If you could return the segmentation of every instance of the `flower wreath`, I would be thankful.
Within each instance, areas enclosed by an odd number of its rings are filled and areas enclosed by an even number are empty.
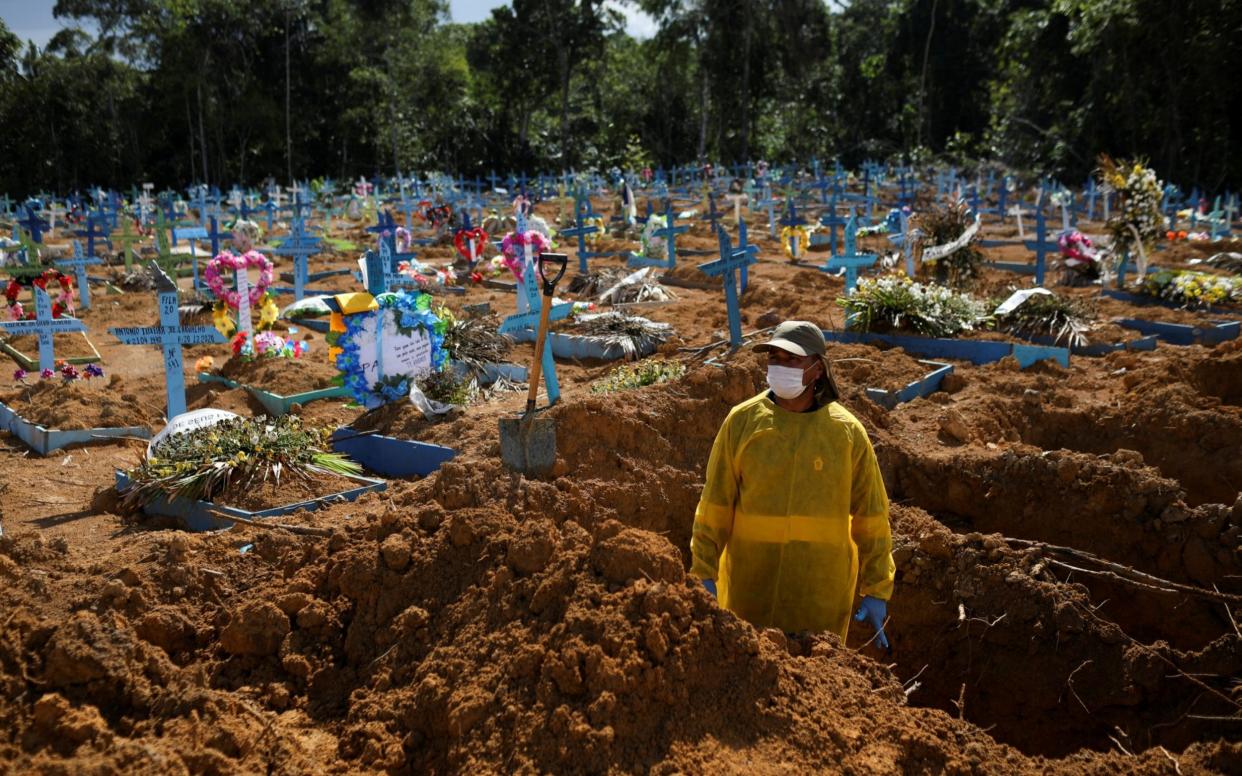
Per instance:
[[[809,238],[810,231],[805,227],[800,225],[798,226],[787,226],[782,229],[781,234],[781,243],[785,253],[791,260],[795,258],[791,241],[796,242],[799,255],[805,251]]]
[[[530,230],[524,233],[510,232],[503,240],[501,246],[503,263],[514,275],[520,282],[525,264],[525,246],[530,245],[535,256],[547,250],[551,244],[549,239],[540,232],[534,230]]]
[[[667,258],[668,253],[665,238],[656,233],[666,228],[665,216],[652,214],[648,219],[640,236],[642,255],[648,259],[663,260]]]
[[[46,291],[49,282],[54,281],[59,284],[60,293],[52,299],[52,312],[53,318],[74,314],[74,291],[73,278],[53,268],[49,268],[40,275],[31,279],[31,285]],[[37,316],[32,312],[27,312],[17,298],[22,290],[22,285],[15,279],[11,279],[5,288],[4,294],[8,305],[9,319],[14,321],[21,320],[33,320]]]
[[[409,395],[409,376],[390,376],[373,385],[367,383],[357,340],[370,316],[382,316],[386,310],[392,310],[397,316],[398,331],[406,332],[421,327],[428,335],[431,347],[431,369],[439,372],[448,358],[443,346],[447,324],[436,316],[431,309],[432,296],[424,293],[384,293],[375,299],[379,309],[365,313],[343,316],[345,331],[337,333],[335,341],[328,341],[329,346],[340,349],[334,364],[341,373],[340,380],[359,404],[369,408],[404,399]],[[380,319],[376,325],[383,325]]]
[[[258,281],[249,288],[248,296],[251,308],[260,310],[259,329],[269,328],[279,316],[279,311],[268,289],[273,279],[273,263],[258,251],[252,250],[240,256],[224,251],[208,262],[203,272],[203,281],[218,301],[213,309],[213,324],[223,336],[230,337],[238,328],[227,312],[231,309],[237,310],[240,303],[240,293],[226,286],[222,268],[234,271],[256,266],[260,269]]]
[[[469,241],[473,239],[475,244],[475,262],[482,256],[483,248],[489,237],[486,231],[479,226],[469,230],[463,229],[458,230],[453,238],[456,249],[461,256],[468,261],[470,260]]]

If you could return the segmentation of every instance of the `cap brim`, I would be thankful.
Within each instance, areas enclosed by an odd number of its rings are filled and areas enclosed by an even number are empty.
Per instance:
[[[757,352],[767,352],[778,349],[792,353],[795,355],[804,357],[811,354],[805,348],[787,339],[773,339],[771,341],[757,345],[753,349]]]

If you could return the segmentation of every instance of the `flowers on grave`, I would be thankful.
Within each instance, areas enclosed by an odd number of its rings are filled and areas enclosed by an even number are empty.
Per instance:
[[[1208,273],[1188,270],[1163,270],[1144,277],[1139,289],[1140,293],[1189,307],[1209,307],[1214,305],[1242,303],[1242,278],[1216,275]]]
[[[39,372],[40,379],[49,380],[58,377],[66,383],[81,380],[89,380],[104,376],[104,370],[96,364],[88,364],[81,370],[65,361],[58,361],[55,369],[44,369]],[[30,372],[24,369],[18,368],[13,372],[13,377],[16,382],[24,383]]]
[[[402,261],[398,263],[397,270],[398,274],[404,275],[413,279],[420,289],[433,285],[454,285],[459,280],[456,271],[450,266],[439,268],[417,262]]]
[[[394,236],[394,240],[399,252],[408,252],[412,244],[412,235],[409,229],[402,227],[397,227]]]
[[[195,372],[209,372],[213,370],[215,363],[213,356],[204,356],[196,360],[194,367]]]
[[[606,225],[603,216],[593,216],[583,219],[583,226],[587,228],[594,226],[596,231],[584,235],[585,241],[591,245],[595,245],[606,233]]]
[[[344,329],[330,332],[327,342],[335,354],[335,365],[341,373],[339,379],[360,405],[371,408],[409,396],[410,381],[427,372],[444,369],[446,355],[443,345],[447,324],[432,311],[430,294],[400,292],[382,294],[374,299],[375,307],[361,312],[342,316],[339,325]],[[402,358],[412,358],[425,344],[427,356],[416,364]]]
[[[258,331],[251,340],[244,331],[238,331],[231,341],[231,348],[234,356],[248,360],[256,358],[301,358],[309,349],[309,343],[284,338],[271,331]],[[211,363],[206,368],[210,369]]]
[[[956,287],[967,285],[980,275],[986,257],[978,246],[980,221],[978,216],[964,200],[959,200],[943,205],[933,205],[918,213],[918,226],[922,233],[923,255],[923,266],[931,268],[936,282]],[[938,249],[936,258],[931,258],[932,249]]]
[[[41,274],[31,279],[31,286],[47,291],[50,283],[55,282],[60,292],[51,299],[53,318],[74,314],[74,282],[72,277],[51,267]],[[18,298],[24,287],[15,279],[11,279],[6,286],[4,294],[8,307],[8,319],[13,320],[35,320],[35,312],[26,310]]]
[[[502,264],[511,271],[517,280],[521,281],[525,264],[525,250],[528,245],[533,258],[551,247],[551,242],[546,236],[536,230],[529,230],[524,233],[514,231],[507,234],[501,243],[502,259]]]
[[[258,224],[252,221],[239,219],[232,225],[232,245],[243,254],[251,251],[260,238],[262,231]]]
[[[807,227],[800,225],[783,227],[780,238],[786,256],[792,260],[801,255],[806,251],[811,231]]]
[[[1166,239],[1170,242],[1175,242],[1188,239],[1189,235],[1186,231],[1175,231],[1171,230],[1166,232]]]
[[[1164,233],[1164,218],[1160,208],[1164,193],[1163,187],[1154,170],[1141,161],[1118,162],[1106,155],[1100,155],[1098,162],[1098,173],[1104,187],[1116,193],[1117,202],[1110,214],[1107,227],[1112,237],[1111,250],[1114,264],[1119,263],[1123,255],[1128,253],[1139,260],[1141,275],[1145,273],[1146,255]]]
[[[1058,238],[1058,244],[1062,258],[1062,262],[1065,267],[1081,275],[1092,278],[1100,276],[1099,270],[1100,258],[1088,236],[1076,230],[1062,232]]]
[[[306,428],[297,415],[288,414],[279,417],[231,418],[215,424],[172,435],[161,441],[139,466],[126,472],[131,485],[122,495],[126,506],[139,507],[156,498],[176,496],[193,500],[212,500],[231,488],[253,488],[271,480],[279,487],[282,477],[305,480],[317,475],[357,476],[362,468],[344,455],[331,451],[330,437],[333,429]]]
[[[241,301],[240,292],[229,287],[234,273],[254,267],[260,271],[255,285],[249,287],[248,298],[251,309],[259,307],[260,315],[259,329],[269,328],[279,316],[279,311],[268,289],[273,279],[273,263],[258,251],[252,250],[239,256],[225,250],[208,262],[203,272],[203,281],[218,300],[213,310],[213,324],[222,335],[230,337],[238,327],[229,314],[229,310],[238,310]]]
[[[986,326],[992,321],[989,306],[969,295],[938,284],[916,282],[904,275],[897,274],[873,278],[860,278],[852,295],[837,300],[837,304],[844,308],[851,318],[851,325],[862,331],[910,331],[927,336],[944,337]]]
[[[470,242],[473,241],[474,247],[474,260],[477,261],[482,255],[489,236],[483,228],[477,227],[471,229],[459,229],[454,236],[454,245],[459,255],[467,261],[471,261],[470,250]]]
[[[665,238],[656,232],[666,229],[667,222],[665,216],[652,214],[647,221],[640,236],[642,255],[648,259],[663,260],[667,258],[667,246]]]

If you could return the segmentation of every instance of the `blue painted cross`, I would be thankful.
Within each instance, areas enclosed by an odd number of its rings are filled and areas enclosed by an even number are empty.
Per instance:
[[[1060,249],[1057,240],[1048,240],[1048,233],[1045,215],[1042,208],[1038,208],[1035,213],[1036,225],[1036,239],[1032,241],[1024,241],[1025,246],[1036,253],[1035,277],[1037,286],[1043,286],[1045,273],[1046,259],[1047,254]]]
[[[0,321],[0,327],[14,334],[34,333],[38,338],[39,362],[40,370],[51,370],[55,368],[55,359],[53,337],[54,333],[86,332],[86,327],[79,319],[67,317],[54,318],[50,299],[44,290],[36,286],[34,290],[36,309],[36,320],[8,321]]]
[[[183,327],[180,322],[177,287],[153,260],[150,267],[155,279],[159,308],[159,325],[152,327],[122,327],[109,329],[111,333],[125,345],[160,345],[163,350],[166,385],[166,415],[170,419],[185,412],[184,370],[181,349],[184,345],[224,343],[226,339],[212,326]]]
[[[735,272],[756,262],[749,250],[744,249],[735,251],[731,247],[728,233],[718,227],[717,232],[719,241],[721,258],[715,261],[698,265],[698,269],[706,275],[722,277],[726,302],[731,346],[734,350],[742,345],[742,337],[737,283]]]
[[[499,334],[508,334],[527,329],[538,329],[544,298],[540,293],[536,276],[538,272],[533,264],[527,263],[517,289],[518,293],[524,294],[528,305],[528,312],[515,314],[507,317],[498,328]],[[551,335],[545,339],[543,352],[540,356],[542,363],[542,371],[550,406],[559,400],[559,388],[551,344]],[[549,312],[549,320],[554,321],[567,318],[573,309],[572,303],[553,304]]]
[[[586,236],[600,232],[599,227],[593,224],[588,226],[585,222],[587,217],[583,207],[584,199],[586,203],[586,210],[589,211],[590,207],[589,199],[580,196],[575,203],[575,226],[560,231],[560,235],[566,237],[576,237],[578,242],[579,273],[585,276],[588,272],[587,260],[591,255],[586,248]]]
[[[819,219],[819,224],[827,229],[826,239],[829,244],[831,255],[836,255],[838,250],[837,235],[838,226],[844,228],[849,222],[848,218],[840,216],[837,212],[836,201],[835,195],[829,208]]]
[[[202,288],[199,280],[197,246],[198,241],[209,239],[207,230],[201,226],[175,228],[171,230],[173,237],[172,242],[175,246],[177,238],[186,240],[189,244],[192,262],[192,268],[193,288],[198,289]]]
[[[80,296],[79,305],[80,309],[85,310],[90,309],[91,304],[90,297],[89,281],[86,268],[88,266],[102,264],[101,260],[91,254],[83,254],[81,244],[75,241],[73,245],[74,255],[71,259],[61,260],[54,262],[57,267],[73,269]]]
[[[87,216],[87,225],[86,229],[79,229],[74,231],[75,236],[85,237],[87,241],[86,255],[91,256],[95,256],[95,242],[97,238],[103,240],[107,245],[110,252],[112,249],[112,244],[110,239],[108,230],[99,231],[96,227],[101,223],[97,219],[96,215],[92,214]],[[106,215],[102,217],[106,221]]]
[[[857,217],[851,210],[851,214],[843,229],[843,250],[841,255],[832,257],[818,268],[822,271],[834,273],[845,270],[845,292],[847,296],[852,294],[856,286],[859,270],[865,268],[873,266],[879,257],[874,254],[858,254],[857,249]]]
[[[294,292],[295,300],[299,301],[303,299],[309,274],[308,263],[308,257],[320,251],[320,239],[305,232],[304,223],[301,218],[294,218],[290,233],[281,243],[279,247],[273,248],[270,252],[277,255],[293,257],[294,267]]]
[[[758,245],[748,244],[747,237],[747,227],[745,221],[739,222],[739,238],[737,248],[735,253],[744,253],[752,257],[757,257],[759,250]],[[740,266],[740,292],[744,294],[748,288],[748,271],[749,263]]]
[[[670,270],[676,267],[676,236],[685,233],[690,229],[686,226],[675,226],[676,214],[669,199],[665,199],[665,209],[664,214],[665,226],[654,231],[653,235],[664,238],[666,247],[666,257],[664,261],[653,260],[631,254],[628,262],[629,266],[662,266]]]
[[[42,232],[48,229],[48,222],[38,216],[31,206],[27,205],[23,209],[25,212],[25,216],[17,221],[26,231],[30,236],[31,240],[36,243],[42,243]]]
[[[805,218],[798,215],[795,200],[790,191],[786,196],[788,206],[786,216],[779,222],[784,226],[795,228],[806,224]],[[790,241],[791,257],[795,260],[799,259],[798,252],[798,241],[796,235],[790,235]]]
[[[379,250],[366,250],[363,260],[366,268],[365,276],[367,292],[374,296],[378,296],[386,292],[391,288],[402,286],[417,286],[417,281],[410,277],[395,272],[395,261],[392,246],[387,240],[380,240]]]
[[[767,209],[769,228],[771,239],[777,239],[775,212],[775,208],[781,203],[781,200],[772,196],[770,187],[765,185],[763,198],[756,203],[759,208]]]

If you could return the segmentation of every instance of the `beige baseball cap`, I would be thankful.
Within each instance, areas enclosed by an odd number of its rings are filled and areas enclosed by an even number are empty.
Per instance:
[[[777,326],[769,340],[754,347],[755,352],[766,352],[776,349],[786,351],[798,356],[818,355],[823,365],[823,374],[815,394],[821,404],[839,400],[841,396],[826,356],[826,343],[821,329],[815,324],[805,321],[787,321]]]

